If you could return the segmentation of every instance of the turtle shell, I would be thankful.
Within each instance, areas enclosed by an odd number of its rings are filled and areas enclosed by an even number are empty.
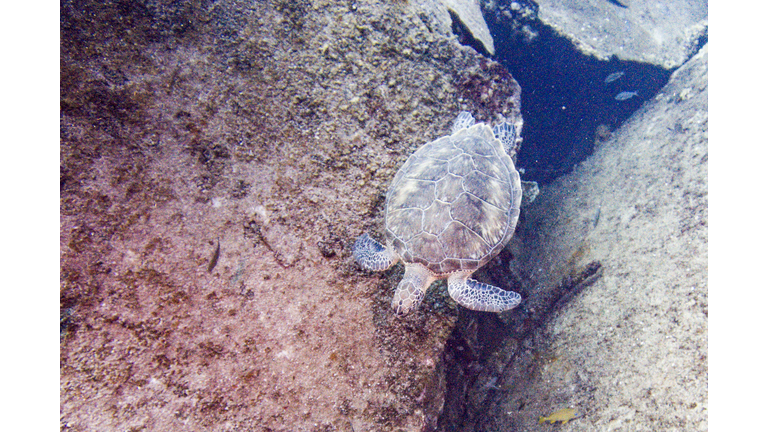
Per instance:
[[[387,193],[386,226],[388,241],[405,263],[421,263],[438,276],[461,270],[473,271],[485,264],[500,252],[512,236],[519,216],[522,193],[520,178],[509,155],[505,153],[501,141],[495,138],[490,127],[481,123],[423,145],[411,155],[397,173]]]

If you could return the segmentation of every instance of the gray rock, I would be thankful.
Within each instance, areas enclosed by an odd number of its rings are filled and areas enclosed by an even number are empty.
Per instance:
[[[454,12],[467,27],[475,38],[480,41],[488,52],[493,56],[495,52],[495,49],[493,40],[487,25],[483,17],[479,2],[478,0],[441,0],[441,3],[448,9]]]
[[[334,430],[339,431],[428,430],[439,415],[445,396],[442,349],[455,324],[457,311],[433,291],[407,320],[393,320],[389,307],[392,295],[381,279],[365,277],[353,267],[345,241],[383,217],[376,204],[404,161],[425,139],[449,128],[456,111],[471,110],[481,122],[503,113],[521,130],[520,87],[501,66],[458,44],[455,37],[410,1],[267,1],[165,2],[151,0],[115,9],[113,2],[64,2],[61,7],[61,276],[60,423],[66,430]],[[218,257],[212,240],[221,239]]]
[[[422,8],[438,22],[441,32],[448,34],[452,33],[451,29],[452,21],[449,11],[456,15],[461,22],[470,32],[472,36],[480,42],[490,55],[494,55],[495,51],[494,42],[482,13],[479,0],[429,0],[417,4]]]
[[[569,430],[707,430],[707,334],[708,322],[707,267],[708,213],[707,172],[708,158],[707,45],[675,73],[653,102],[644,107],[572,173],[544,186],[538,199],[528,210],[527,219],[536,221],[535,227],[515,234],[525,245],[513,265],[530,283],[519,311],[535,312],[542,299],[565,286],[576,292],[535,330],[518,340],[510,339],[499,352],[488,358],[510,357],[508,350],[515,350],[513,360],[504,367],[488,368],[497,375],[477,375],[493,384],[490,395],[482,403],[475,392],[467,397],[478,410],[467,414],[475,425],[460,430],[535,430],[538,418],[567,407],[576,408],[577,418],[569,423]],[[595,268],[598,262],[600,271],[582,279],[586,269]],[[489,391],[487,386],[476,389],[480,393]]]
[[[707,31],[707,2],[694,0],[673,0],[662,2],[646,0],[635,0],[619,3],[606,0],[583,1],[577,0],[539,0],[539,19],[572,41],[583,52],[605,60],[615,55],[618,59],[655,64],[669,69],[681,66],[697,50],[697,42]]]

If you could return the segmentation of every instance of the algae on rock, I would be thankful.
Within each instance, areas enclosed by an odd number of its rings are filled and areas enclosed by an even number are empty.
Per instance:
[[[504,69],[459,44],[411,3],[304,1],[249,2],[233,0],[189,3],[64,1],[61,8],[61,330],[61,430],[151,429],[156,430],[419,430],[435,423],[444,395],[442,348],[455,323],[455,309],[433,297],[411,320],[393,320],[389,311],[390,285],[365,276],[352,262],[345,243],[381,219],[379,198],[404,160],[420,145],[444,133],[459,110],[470,110],[482,121],[500,113],[519,119],[520,88]],[[216,265],[211,267],[211,251],[220,244]]]

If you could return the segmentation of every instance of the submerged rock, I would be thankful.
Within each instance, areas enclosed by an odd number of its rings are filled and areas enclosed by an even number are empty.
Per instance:
[[[570,430],[706,430],[708,417],[707,360],[708,297],[707,290],[708,188],[708,113],[708,45],[677,71],[660,93],[603,142],[595,153],[569,174],[545,186],[525,216],[535,221],[516,233],[516,239],[527,247],[512,249],[518,259],[512,262],[511,271],[525,281],[524,299],[516,314],[503,315],[506,324],[479,326],[460,346],[473,346],[472,339],[491,332],[506,336],[493,342],[497,347],[476,356],[476,369],[462,378],[471,384],[493,381],[496,389],[470,384],[466,390],[466,411],[453,417],[459,431],[535,430],[539,418],[567,406],[579,414],[568,423]],[[447,412],[457,412],[448,400]]]
[[[347,243],[368,227],[383,226],[380,199],[398,168],[418,146],[449,128],[456,112],[467,109],[486,122],[498,113],[519,119],[520,87],[504,69],[463,46],[417,5],[401,2],[269,1],[221,0],[217,2],[64,2],[61,6],[61,278],[62,335],[60,359],[61,430],[105,430],[423,430],[434,424],[444,401],[442,348],[456,321],[455,305],[443,295],[427,295],[421,309],[406,320],[395,320],[389,308],[392,271],[379,280],[365,276],[352,261]]]
[[[696,52],[700,45],[700,40],[707,36],[707,1],[674,0],[662,2],[648,0],[614,1],[541,0],[536,2],[539,20],[573,42],[581,51],[602,60],[616,59],[653,64],[668,69],[679,67]],[[528,7],[529,2],[514,0],[507,6],[500,2],[485,2],[490,5],[498,3],[500,10],[497,15],[501,17],[505,16],[504,11],[514,11]]]
[[[472,36],[480,41],[487,52],[491,55],[495,54],[494,42],[483,16],[479,0],[439,0],[450,12],[454,13],[457,17],[468,29],[471,32]]]

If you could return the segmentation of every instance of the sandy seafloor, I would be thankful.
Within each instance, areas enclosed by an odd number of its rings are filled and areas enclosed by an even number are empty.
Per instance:
[[[520,90],[508,72],[431,27],[430,21],[403,1],[384,9],[376,2],[229,2],[174,6],[148,2],[132,8],[123,3],[67,2],[62,16],[61,137],[61,295],[60,406],[61,430],[411,431],[436,429],[445,404],[447,359],[443,349],[463,311],[434,287],[420,309],[406,320],[394,319],[388,305],[402,267],[377,276],[362,271],[352,262],[348,245],[362,232],[382,233],[383,194],[398,167],[416,147],[447,132],[456,113],[464,108],[487,122],[500,112],[520,122]],[[707,51],[706,47],[674,75],[670,83],[568,175],[542,187],[542,193],[524,215],[516,239],[495,269],[505,267],[526,282],[525,299],[531,305],[573,273],[599,261],[600,273],[585,283],[534,331],[510,342],[515,348],[467,422],[448,425],[444,430],[707,430]],[[566,425],[537,425],[538,417],[565,407],[575,407],[578,416]]]

